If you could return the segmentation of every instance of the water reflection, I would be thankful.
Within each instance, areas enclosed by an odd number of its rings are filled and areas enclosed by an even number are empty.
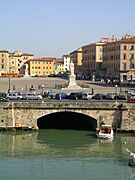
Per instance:
[[[0,157],[1,155],[10,156],[40,156],[42,155],[47,157],[48,156],[52,156],[52,155],[64,157],[80,157],[98,156],[114,158],[128,158],[128,154],[125,152],[124,148],[127,148],[134,152],[135,148],[135,140],[134,142],[135,136],[133,135],[125,135],[127,134],[119,135],[121,134],[115,135],[115,136],[113,141],[108,143],[102,143],[98,142],[96,138],[95,133],[84,131],[56,130],[41,130],[37,132],[14,132],[16,133],[8,132],[2,132],[0,135],[0,147]],[[122,143],[124,142],[128,142],[126,144]]]
[[[4,174],[7,168],[13,179],[22,179],[24,170],[26,171],[26,179],[46,179],[48,180],[53,179],[58,180],[73,179],[87,180],[90,177],[95,180],[107,178],[112,179],[125,179],[134,178],[135,170],[128,167],[128,162],[129,156],[124,149],[127,148],[134,152],[135,148],[135,138],[134,134],[119,134],[115,135],[114,140],[110,143],[102,143],[98,142],[96,138],[95,133],[86,131],[57,130],[41,130],[37,132],[0,132],[0,179],[9,179],[8,174]],[[19,170],[14,175],[16,167]],[[125,144],[122,142],[128,142]],[[20,178],[20,174],[22,175]]]

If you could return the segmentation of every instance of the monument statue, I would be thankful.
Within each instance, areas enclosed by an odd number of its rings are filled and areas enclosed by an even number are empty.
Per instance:
[[[71,60],[70,65],[70,71],[71,75],[74,75],[74,64]]]
[[[81,87],[77,85],[75,71],[74,73],[75,68],[74,67],[74,63],[71,61],[69,65],[70,74],[69,77],[68,86],[65,88],[63,88],[61,89],[67,91],[65,90],[69,91],[78,91],[79,89],[79,91],[83,89]]]
[[[24,77],[29,77],[29,71],[28,62],[27,64],[26,62],[25,67]]]

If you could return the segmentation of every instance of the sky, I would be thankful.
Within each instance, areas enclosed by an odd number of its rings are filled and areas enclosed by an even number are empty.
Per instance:
[[[73,51],[85,45],[97,42],[103,37],[107,37],[111,38],[113,35],[118,38],[127,33],[135,36],[135,0],[0,0],[0,15],[1,19],[0,32],[0,50],[7,50],[11,52],[18,51],[27,53],[31,53],[35,55],[35,57],[52,57],[61,58],[64,54],[68,54]]]

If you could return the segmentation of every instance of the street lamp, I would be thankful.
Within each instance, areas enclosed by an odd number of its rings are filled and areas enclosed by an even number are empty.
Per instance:
[[[41,85],[42,90],[42,94],[43,96],[43,92],[45,85],[44,84]]]
[[[11,74],[10,74],[12,66],[9,67],[9,71],[8,84],[8,93],[12,92],[11,91]]]
[[[9,75],[8,80],[9,80],[8,83],[8,93],[12,92],[11,91],[11,77]]]
[[[116,96],[115,101],[116,99],[115,103],[117,104],[117,89],[118,85],[115,85],[115,92]]]

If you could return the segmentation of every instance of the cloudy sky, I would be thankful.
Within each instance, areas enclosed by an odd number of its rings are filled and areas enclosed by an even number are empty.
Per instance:
[[[16,51],[16,50],[28,53],[33,53],[37,57],[62,57],[62,55],[67,54],[71,52],[84,45],[92,43],[98,41],[103,37],[112,37],[112,35],[119,37],[127,33],[135,35],[135,0],[0,0],[0,15],[1,19],[0,34],[0,49],[5,49],[11,51]]]

